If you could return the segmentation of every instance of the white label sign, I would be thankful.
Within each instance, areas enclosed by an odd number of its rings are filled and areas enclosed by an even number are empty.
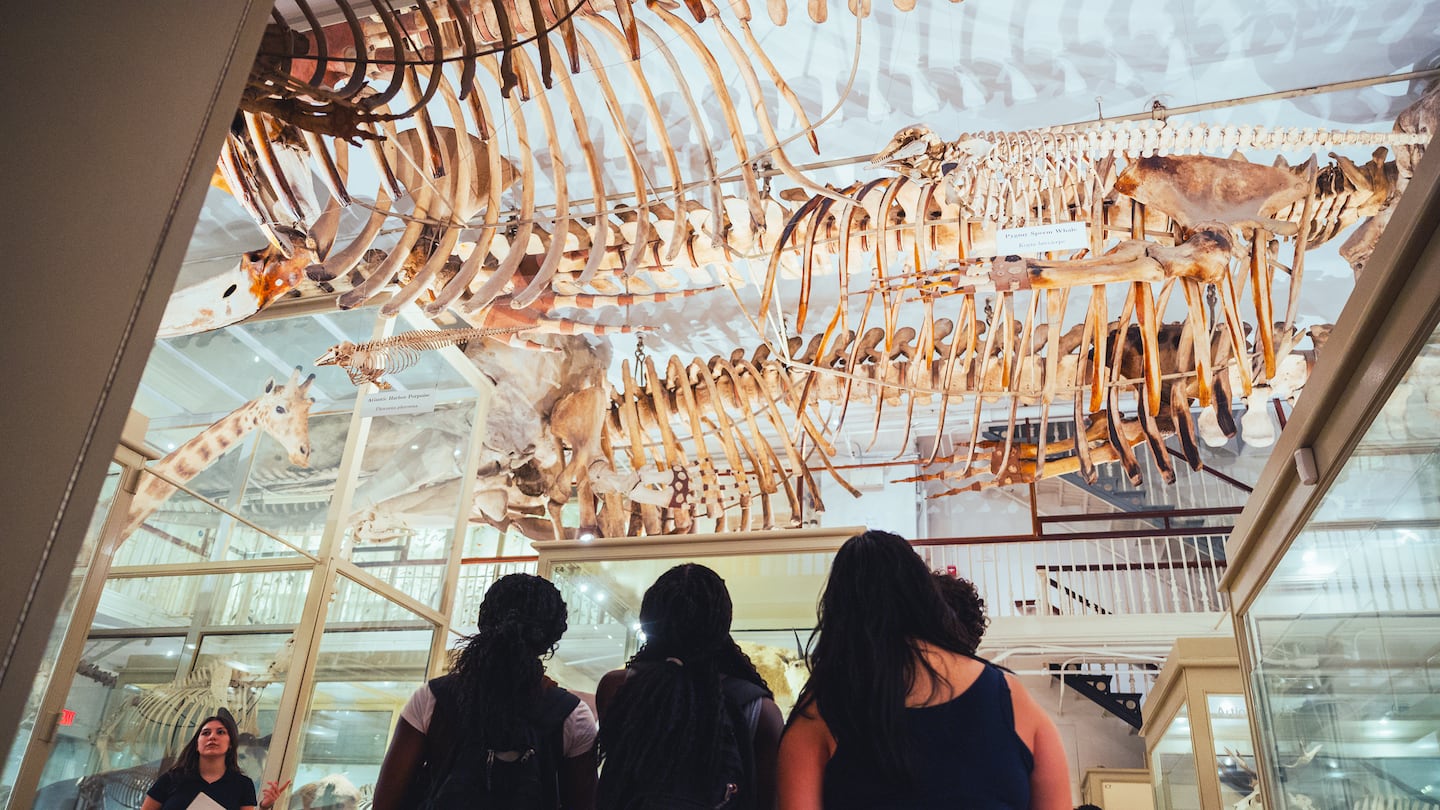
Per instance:
[[[1076,250],[1087,247],[1089,243],[1087,223],[1081,222],[1064,222],[1045,225],[1005,229],[999,229],[996,233],[996,255],[1000,256],[1038,253],[1059,250]]]
[[[374,393],[367,396],[361,408],[361,417],[404,415],[429,413],[434,411],[437,403],[437,391],[433,389],[419,391],[399,391],[393,390]]]

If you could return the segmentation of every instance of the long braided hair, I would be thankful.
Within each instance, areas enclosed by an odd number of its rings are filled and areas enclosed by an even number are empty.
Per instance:
[[[498,745],[516,740],[523,729],[522,718],[532,711],[544,691],[544,669],[541,658],[552,651],[567,628],[567,608],[556,586],[541,577],[517,572],[498,579],[485,594],[478,612],[477,632],[462,643],[453,671],[458,683],[458,710],[464,730],[479,740]]]
[[[891,533],[872,530],[848,539],[835,556],[821,599],[817,624],[809,643],[810,676],[799,697],[791,719],[815,706],[837,742],[874,764],[881,777],[898,786],[911,784],[914,774],[912,754],[903,724],[906,698],[922,667],[937,690],[946,682],[921,653],[921,643],[963,655],[968,655],[954,612],[945,604],[926,565],[903,538]]]
[[[723,579],[711,569],[697,564],[683,564],[664,572],[643,596],[640,614],[644,642],[627,665],[631,672],[609,706],[599,737],[603,764],[596,805],[603,810],[618,808],[636,793],[649,790],[682,792],[713,782],[720,769],[726,708],[721,686],[721,675],[748,681],[770,691],[761,676],[730,635],[733,606]]]

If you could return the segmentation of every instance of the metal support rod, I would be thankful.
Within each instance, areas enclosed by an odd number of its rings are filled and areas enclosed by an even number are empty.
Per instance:
[[[1032,533],[1037,536],[1043,535],[1043,518],[1039,515],[1038,506],[1038,497],[1035,483],[1031,482],[1028,486],[1029,505]]]
[[[1188,508],[1146,511],[1105,513],[1089,513],[1041,516],[1038,521],[1042,524],[1083,522],[1109,520],[1160,519],[1238,515],[1243,511],[1243,506],[1227,507]]]
[[[1285,99],[1409,81],[1417,81],[1440,77],[1440,69],[1426,69],[1323,84],[1247,96],[1238,97],[1167,109],[1164,113],[1166,118],[1177,116]],[[869,163],[875,154],[869,153],[801,164],[795,167],[803,172]],[[1142,113],[1100,118],[1060,125],[1064,127],[1082,127],[1121,122],[1151,120],[1155,118],[1155,113],[1148,110]],[[713,183],[738,183],[744,178],[737,173],[710,180],[696,181],[681,186],[684,192],[707,188]],[[782,175],[777,168],[760,168],[754,174],[761,179]],[[605,202],[633,198],[633,190],[606,195]],[[571,210],[595,203],[595,198],[570,201]],[[634,209],[628,206],[608,208],[611,215],[625,213]],[[536,213],[553,209],[554,205],[543,205],[535,207]],[[516,211],[502,212],[502,219],[512,218]]]
[[[1252,487],[1212,468],[1202,463],[1200,471],[1210,475],[1248,494],[1253,491]],[[1184,455],[1179,451],[1171,447],[1166,447],[1167,451],[1175,457],[1182,460],[1186,460]]]
[[[1077,541],[1106,539],[1180,537],[1212,537],[1227,536],[1233,527],[1229,526],[1212,527],[1180,527],[1168,529],[1153,529],[1083,532],[1037,535],[1030,534],[969,537],[946,537],[915,539],[909,541],[912,546],[953,546],[1022,543],[1049,541]]]

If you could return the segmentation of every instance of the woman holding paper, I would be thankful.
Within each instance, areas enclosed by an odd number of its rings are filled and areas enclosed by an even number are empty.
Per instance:
[[[141,810],[256,810],[271,810],[279,796],[290,784],[268,783],[257,806],[254,782],[239,768],[235,744],[239,734],[236,723],[228,710],[221,708],[217,714],[203,720],[173,766],[159,777],[146,794]]]

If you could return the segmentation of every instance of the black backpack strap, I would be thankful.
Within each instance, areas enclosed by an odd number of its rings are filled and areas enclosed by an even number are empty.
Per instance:
[[[560,764],[564,759],[564,729],[566,722],[580,702],[579,697],[555,685],[547,689],[542,696],[531,721],[537,731],[536,738],[542,742],[541,749],[538,754],[541,758],[542,773],[546,774],[546,790],[550,795],[546,801],[553,800],[553,806],[558,808],[560,804],[559,783]]]
[[[564,723],[581,701],[579,697],[558,686],[554,686],[547,689],[543,695],[535,719],[538,725],[547,732],[563,728]]]
[[[409,806],[418,806],[420,802],[428,798],[440,774],[447,773],[453,765],[459,749],[457,730],[454,724],[456,713],[453,676],[447,675],[430,680],[427,685],[434,699],[431,716],[425,732],[425,761],[420,772],[414,776],[406,795]]]
[[[739,678],[723,677],[721,684],[722,692],[729,706],[738,711],[744,721],[743,725],[747,730],[752,741],[757,728],[760,709],[760,699],[768,696],[768,691],[754,683]]]
[[[721,688],[741,758],[744,776],[744,783],[740,797],[740,807],[757,807],[755,793],[756,777],[754,739],[757,730],[762,698],[768,697],[768,691],[761,686],[739,678],[722,676]]]

